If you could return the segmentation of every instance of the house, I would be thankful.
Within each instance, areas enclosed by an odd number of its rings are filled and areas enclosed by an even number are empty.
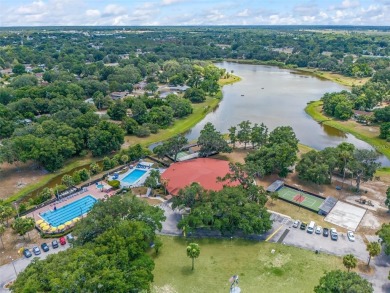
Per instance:
[[[11,68],[8,68],[0,70],[0,73],[3,75],[8,75],[12,74],[12,69]]]
[[[122,99],[128,95],[128,92],[126,91],[122,92],[114,92],[110,93],[110,95],[113,100],[117,100]]]
[[[370,112],[357,110],[353,110],[354,116],[357,119],[362,116],[370,116],[374,115],[374,112]]]
[[[147,84],[145,81],[142,81],[133,85],[133,89],[138,90],[144,90],[144,89]]]

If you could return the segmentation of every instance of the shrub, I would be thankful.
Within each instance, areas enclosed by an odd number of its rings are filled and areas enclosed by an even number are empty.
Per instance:
[[[108,184],[115,189],[118,189],[120,186],[120,181],[116,180],[110,180],[112,181],[108,181]]]
[[[151,132],[149,128],[144,126],[140,126],[136,129],[135,134],[136,136],[141,137],[145,137],[149,136]]]
[[[84,168],[78,171],[81,181],[85,181],[89,179],[90,177],[89,171],[86,169]]]

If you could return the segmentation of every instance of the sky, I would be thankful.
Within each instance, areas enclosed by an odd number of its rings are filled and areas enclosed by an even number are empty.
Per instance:
[[[390,0],[308,0],[304,1],[296,0],[191,0],[0,0],[0,26],[52,26],[115,25],[122,26],[195,25],[365,25],[386,26],[390,25]]]

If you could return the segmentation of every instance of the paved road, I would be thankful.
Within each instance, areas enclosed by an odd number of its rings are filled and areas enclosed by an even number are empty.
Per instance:
[[[49,245],[51,249],[47,252],[43,252],[43,250],[39,256],[34,256],[30,258],[27,258],[23,257],[18,259],[13,262],[15,269],[11,263],[1,266],[0,267],[0,293],[10,292],[9,290],[5,289],[4,290],[4,285],[13,280],[16,278],[15,271],[18,273],[24,270],[32,260],[36,257],[40,259],[45,259],[49,254],[58,253],[59,251],[63,251],[70,247],[69,246],[68,242],[65,246],[60,245],[57,249],[52,249],[51,245]]]

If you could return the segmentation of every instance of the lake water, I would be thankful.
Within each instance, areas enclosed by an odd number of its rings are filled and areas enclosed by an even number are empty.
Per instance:
[[[350,135],[331,127],[319,124],[303,111],[308,102],[320,99],[327,92],[337,92],[347,88],[331,81],[320,79],[314,76],[298,73],[294,71],[269,66],[241,64],[229,62],[216,63],[216,65],[227,70],[242,78],[240,82],[229,85],[223,87],[223,99],[215,110],[209,114],[186,134],[189,140],[196,140],[204,126],[207,122],[211,122],[219,132],[226,133],[230,127],[239,123],[244,120],[248,120],[254,123],[264,123],[271,130],[279,126],[292,126],[301,143],[319,150],[329,146],[335,147],[342,142],[352,143],[358,148],[373,149],[370,145]],[[390,166],[390,161],[385,156],[381,156],[379,160],[383,166]]]

